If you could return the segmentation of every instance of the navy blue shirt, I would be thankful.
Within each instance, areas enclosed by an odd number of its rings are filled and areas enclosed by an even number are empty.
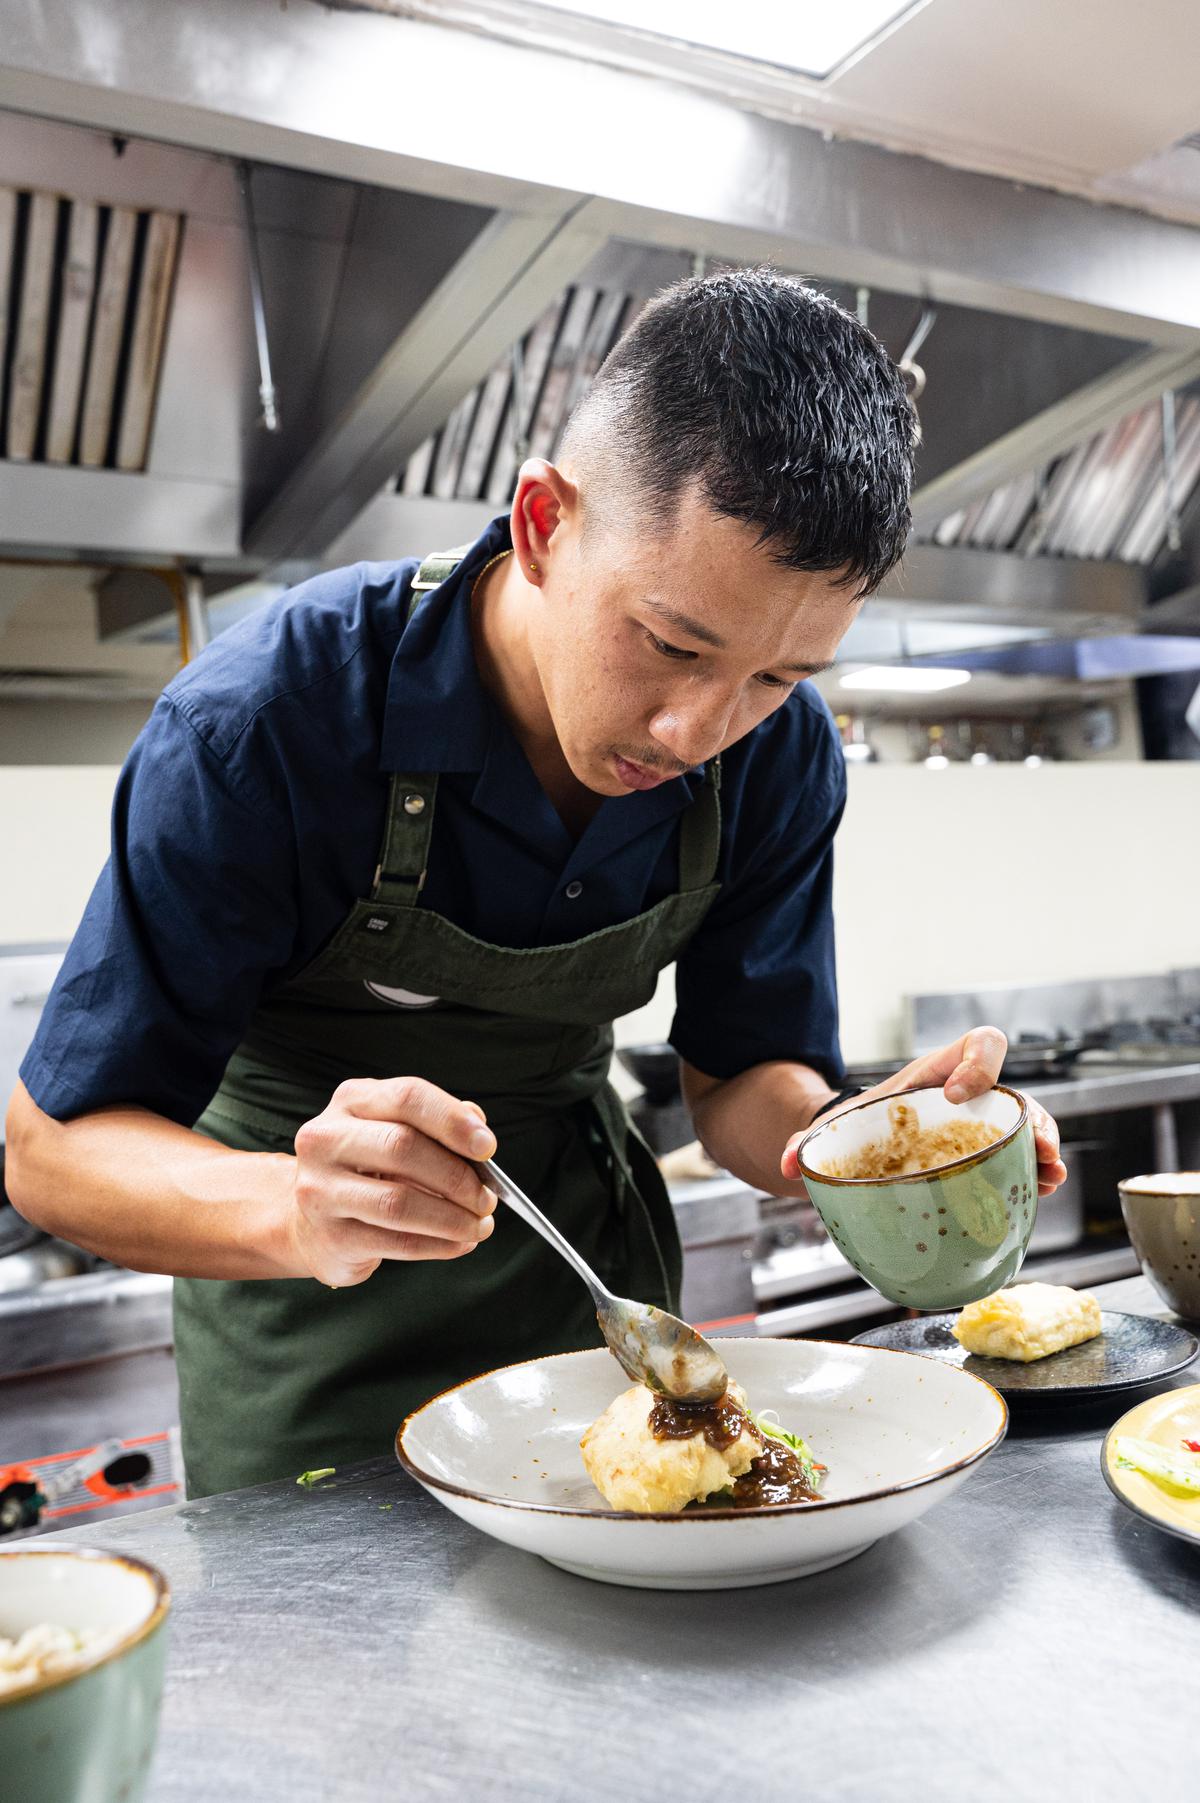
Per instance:
[[[485,941],[520,949],[564,942],[640,913],[677,889],[679,816],[703,783],[702,769],[629,796],[605,799],[577,843],[563,825],[477,672],[470,631],[469,588],[486,561],[509,543],[507,518],[491,524],[452,577],[406,617],[417,561],[358,565],[316,577],[223,635],[166,687],[120,774],[113,807],[111,855],[95,887],[20,1074],[41,1109],[61,1120],[110,1103],[135,1103],[190,1126],[207,1105],[261,998],[311,961],[373,882],[392,771],[440,773],[428,877],[419,901]],[[842,752],[830,714],[811,686],[802,683],[785,703],[723,756],[721,893],[678,963],[673,1045],[696,1068],[723,1079],[765,1060],[798,1059],[840,1083],[831,899],[832,841],[846,797]]]

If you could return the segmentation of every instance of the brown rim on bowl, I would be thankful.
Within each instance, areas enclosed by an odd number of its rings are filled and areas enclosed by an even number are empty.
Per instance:
[[[883,1177],[844,1178],[825,1174],[807,1165],[803,1156],[805,1148],[811,1139],[831,1125],[831,1121],[820,1121],[810,1128],[797,1148],[796,1154],[801,1176],[826,1185],[846,1187],[893,1185],[924,1182],[943,1175],[968,1169],[992,1156],[1012,1141],[1029,1120],[1028,1102],[1022,1093],[1002,1084],[996,1084],[988,1094],[999,1092],[1013,1097],[1019,1103],[1020,1111],[1015,1124],[999,1138],[981,1150],[926,1170]],[[881,1102],[899,1100],[910,1095],[942,1089],[940,1083],[914,1086],[887,1096],[867,1098],[840,1111],[834,1120],[869,1107],[877,1107]]]
[[[171,1603],[171,1592],[166,1579],[156,1567],[134,1556],[107,1552],[98,1548],[47,1546],[41,1547],[26,1546],[0,1550],[0,1573],[7,1559],[62,1557],[115,1564],[134,1570],[150,1578],[154,1594],[154,1605],[145,1620],[121,1636],[117,1642],[92,1659],[83,1657],[78,1664],[65,1671],[47,1674],[31,1684],[0,1695],[0,1708],[20,1702],[83,1677],[126,1653],[153,1633],[167,1616]]]
[[[1190,1196],[1200,1205],[1200,1188],[1185,1190],[1153,1190],[1141,1188],[1131,1189],[1131,1184],[1140,1183],[1145,1179],[1138,1177],[1134,1177],[1118,1182],[1118,1191],[1122,1196],[1127,1192],[1134,1196],[1145,1196],[1155,1199],[1165,1199],[1178,1200]],[[1192,1172],[1177,1172],[1170,1175],[1200,1178],[1200,1173]],[[1152,1173],[1158,1177],[1167,1173]]]
[[[424,1486],[496,1507],[527,1513],[564,1515],[574,1518],[672,1523],[774,1518],[823,1512],[880,1500],[930,1484],[958,1471],[966,1471],[993,1450],[1006,1436],[1011,1415],[1005,1398],[986,1380],[955,1366],[943,1366],[987,1390],[1001,1410],[998,1428],[981,1443],[941,1468],[873,1491],[845,1498],[818,1498],[813,1501],[742,1508],[707,1508],[690,1513],[621,1511],[606,1507],[572,1507],[494,1495],[443,1479],[422,1469],[406,1450],[402,1441],[410,1425],[444,1398],[505,1371],[519,1369],[522,1365],[570,1360],[603,1352],[604,1348],[589,1348],[570,1353],[548,1355],[544,1360],[519,1361],[483,1372],[435,1395],[406,1417],[395,1435],[394,1448],[398,1462],[408,1474]],[[906,1359],[925,1357],[895,1348],[861,1347],[862,1351]],[[845,1348],[848,1342],[805,1339],[802,1344]],[[750,1343],[758,1345],[774,1343],[771,1336],[755,1337]]]

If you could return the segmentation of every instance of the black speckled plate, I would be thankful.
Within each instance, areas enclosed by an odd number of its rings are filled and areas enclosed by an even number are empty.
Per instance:
[[[1116,1391],[1133,1389],[1170,1376],[1186,1368],[1200,1352],[1200,1340],[1183,1326],[1151,1317],[1102,1311],[1101,1336],[1029,1364],[969,1355],[949,1331],[957,1313],[930,1315],[877,1327],[856,1336],[855,1343],[911,1352],[952,1364],[988,1382],[1011,1403],[1066,1403]]]

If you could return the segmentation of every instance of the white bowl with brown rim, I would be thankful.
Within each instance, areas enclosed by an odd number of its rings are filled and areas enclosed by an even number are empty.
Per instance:
[[[396,1437],[397,1454],[404,1468],[445,1508],[488,1535],[581,1576],[634,1587],[701,1589],[745,1587],[805,1576],[844,1562],[922,1515],[960,1485],[998,1445],[1007,1428],[1007,1407],[992,1386],[962,1371],[910,1354],[834,1342],[729,1338],[719,1342],[730,1374],[740,1383],[754,1412],[775,1411],[782,1426],[803,1436],[827,1471],[819,1501],[741,1508],[721,1506],[650,1515],[613,1510],[591,1483],[579,1452],[580,1437],[627,1384],[607,1349],[555,1355],[486,1373],[439,1396],[409,1417]]]
[[[1200,1321],[1200,1172],[1150,1174],[1127,1179],[1119,1185],[1121,1207],[1129,1235],[1146,1277],[1173,1311],[1189,1321]]]

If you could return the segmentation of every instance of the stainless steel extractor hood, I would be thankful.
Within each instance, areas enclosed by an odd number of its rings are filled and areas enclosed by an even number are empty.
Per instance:
[[[1200,375],[1200,231],[1181,223],[847,141],[645,76],[376,13],[224,0],[191,11],[186,35],[156,1],[9,0],[0,70],[0,244],[16,305],[3,330],[11,381],[1,402],[0,556],[192,568],[210,589],[278,580],[333,560],[456,540],[503,500],[522,446],[553,448],[573,396],[649,292],[696,264],[769,258],[868,306],[871,325],[898,356],[927,306],[937,313],[921,352],[923,443],[916,506],[919,542],[875,615],[1081,634],[1132,625],[1161,559],[1148,422],[1163,390],[1178,391],[1178,504],[1184,507],[1200,426],[1187,385]],[[237,179],[240,160],[250,161],[255,237],[282,429],[262,431],[250,285],[251,245]],[[507,98],[531,82],[552,97],[559,156],[546,162],[547,122],[514,112]],[[658,155],[667,114],[679,156]],[[1125,510],[1096,501],[1102,474]],[[1175,587],[1200,580],[1200,562],[1176,572]],[[619,117],[621,133],[589,127]]]

